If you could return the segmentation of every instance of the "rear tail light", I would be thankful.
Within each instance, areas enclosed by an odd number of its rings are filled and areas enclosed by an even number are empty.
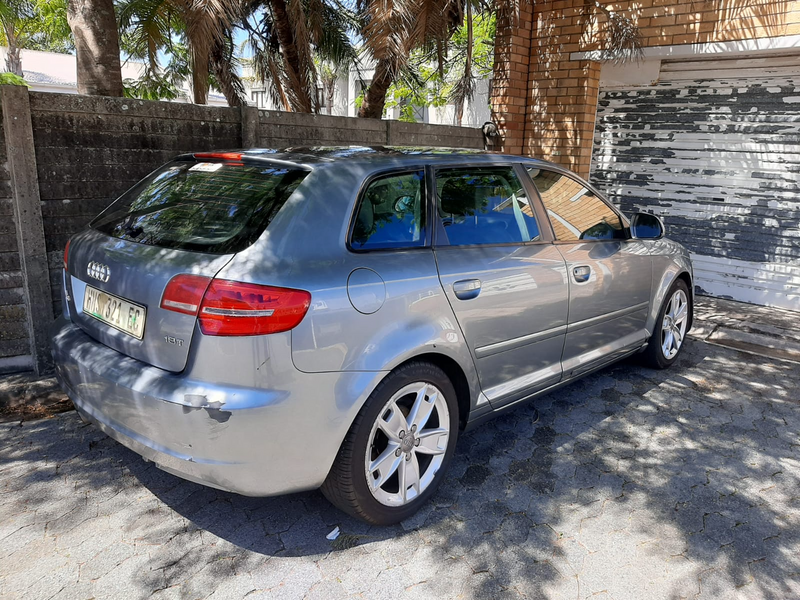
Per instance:
[[[197,314],[205,292],[212,278],[201,276],[185,274],[181,274],[172,278],[167,285],[163,294],[161,304],[161,308],[193,316]]]
[[[310,305],[311,295],[308,291],[260,285],[188,275],[177,275],[169,282],[162,298],[161,308],[192,315],[198,314],[201,331],[206,335],[221,336],[241,336],[270,334],[291,330],[303,319]]]
[[[68,239],[65,246],[63,258],[63,264],[64,270],[67,270],[68,261],[68,257],[70,244],[71,239]]]

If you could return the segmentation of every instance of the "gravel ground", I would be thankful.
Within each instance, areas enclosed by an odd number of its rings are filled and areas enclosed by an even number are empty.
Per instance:
[[[773,598],[800,598],[800,366],[689,339],[681,360],[668,371],[655,372],[626,361],[537,401],[542,420],[533,424],[533,407],[524,407],[461,437],[451,471],[438,494],[418,515],[393,528],[368,527],[335,511],[318,492],[266,499],[246,498],[189,483],[160,471],[68,412],[44,420],[0,424],[0,599],[98,598],[424,598]],[[337,525],[343,533],[333,542],[325,537]]]

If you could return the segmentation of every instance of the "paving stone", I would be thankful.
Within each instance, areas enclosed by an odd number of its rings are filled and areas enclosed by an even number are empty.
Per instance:
[[[373,527],[339,513],[317,492],[274,498],[246,498],[196,485],[160,471],[71,414],[23,425],[0,424],[0,600],[23,598],[257,598],[603,598],[800,598],[800,395],[800,370],[788,365],[689,340],[680,362],[667,371],[649,371],[627,361],[535,401],[542,418],[535,424],[530,404],[461,437],[451,471],[430,504],[395,528]],[[338,546],[325,537],[336,525],[341,530]]]

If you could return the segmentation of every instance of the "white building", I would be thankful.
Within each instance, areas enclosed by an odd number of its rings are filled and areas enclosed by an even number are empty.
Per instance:
[[[77,94],[77,63],[75,55],[22,49],[21,56],[24,78],[32,91]],[[144,63],[129,60],[122,63],[122,79],[137,79],[141,77],[145,69]],[[221,94],[213,92],[209,94],[208,104],[216,106],[228,106],[227,102]],[[176,102],[188,102],[191,97],[191,93],[187,82],[184,86],[182,99],[175,99]],[[0,65],[4,71],[8,48],[0,45]]]
[[[21,54],[24,77],[33,91],[77,94],[77,68],[75,55],[22,49]],[[340,78],[335,85],[332,105],[329,112],[326,104],[327,100],[320,83],[318,91],[323,114],[357,117],[358,108],[356,101],[373,76],[373,68],[351,69],[348,75]],[[461,125],[467,127],[479,127],[490,120],[489,98],[490,94],[490,80],[485,78],[477,81],[475,94],[472,101],[465,103]],[[455,105],[449,104],[441,107],[415,107],[416,122],[436,124],[457,125]],[[245,72],[244,79],[247,103],[269,110],[282,110],[272,103],[264,85],[254,84],[252,75]],[[122,80],[140,78],[145,70],[145,63],[129,60],[122,63]],[[209,94],[208,104],[214,106],[228,106],[227,102],[223,95],[212,90]],[[175,102],[189,102],[192,96],[188,81],[183,85],[183,94]],[[387,111],[386,119],[400,119],[401,107],[393,107]],[[4,65],[8,49],[0,45],[0,65]]]
[[[374,72],[373,68],[363,68],[359,70],[352,68],[347,76],[339,77],[335,85],[332,105],[328,111],[327,99],[321,84],[318,85],[317,91],[322,113],[337,116],[357,117],[358,109],[356,100],[370,83]],[[476,81],[476,90],[472,101],[465,103],[461,125],[465,127],[479,127],[491,119],[489,103],[490,99],[490,79],[485,78]],[[455,105],[449,104],[441,107],[415,107],[415,118],[417,122],[435,124],[458,125]],[[273,103],[265,85],[252,82],[253,78],[251,74],[246,72],[244,79],[248,103],[271,111],[283,109]],[[402,109],[398,106],[387,110],[384,119],[399,119]]]

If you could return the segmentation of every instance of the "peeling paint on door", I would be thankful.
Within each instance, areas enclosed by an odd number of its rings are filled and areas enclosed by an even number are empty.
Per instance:
[[[800,310],[800,104],[794,101],[800,88],[800,57],[781,57],[780,73],[767,76],[744,60],[720,66],[723,61],[663,64],[661,82],[654,86],[601,89],[598,104],[592,170],[592,180],[628,213],[643,210],[663,216],[670,236],[688,247],[695,257],[696,283],[708,293],[760,304]]]

